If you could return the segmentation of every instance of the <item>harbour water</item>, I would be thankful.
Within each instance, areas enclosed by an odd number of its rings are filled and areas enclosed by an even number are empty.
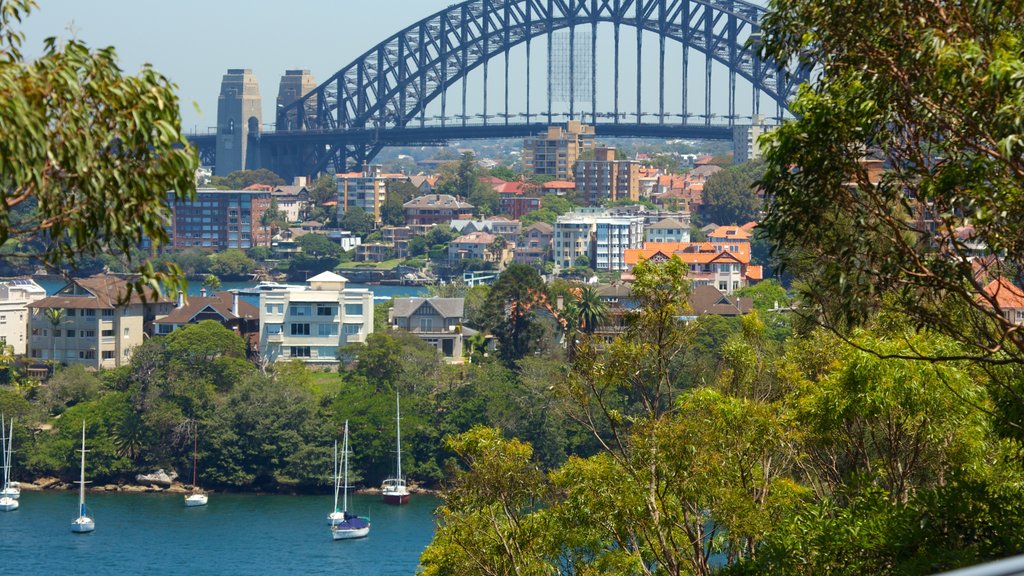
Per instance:
[[[316,574],[415,575],[419,557],[434,534],[434,511],[440,500],[426,495],[413,495],[408,505],[396,507],[383,504],[378,496],[350,496],[350,510],[360,515],[371,514],[371,535],[361,540],[333,541],[325,517],[332,508],[332,496],[304,496],[213,494],[207,507],[185,508],[181,495],[157,494],[88,494],[87,505],[98,526],[93,534],[72,534],[70,524],[77,511],[77,492],[23,492],[20,510],[0,514],[0,573],[13,575],[46,574],[88,574],[92,576],[131,574],[153,574],[163,576],[204,574],[235,575]]]

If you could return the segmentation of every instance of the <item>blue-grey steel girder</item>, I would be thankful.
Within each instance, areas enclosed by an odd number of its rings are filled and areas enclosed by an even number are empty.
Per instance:
[[[684,68],[689,48],[705,53],[705,124],[711,125],[711,62],[724,64],[732,76],[740,76],[752,83],[755,103],[759,93],[766,95],[783,110],[798,84],[807,78],[805,70],[784,75],[773,62],[761,62],[746,40],[759,30],[758,21],[765,10],[742,0],[467,0],[434,14],[405,29],[365,53],[301,99],[279,110],[278,122],[287,129],[310,130],[341,130],[379,125],[383,128],[403,128],[418,117],[424,125],[427,104],[440,97],[443,117],[447,117],[445,92],[460,80],[465,94],[465,79],[471,71],[524,42],[575,25],[610,23],[616,28],[616,55],[618,51],[618,27],[624,24],[684,45]],[[640,122],[642,93],[638,82],[637,118]],[[682,120],[685,124],[688,112],[684,87]],[[735,113],[735,94],[730,94],[730,116]],[[618,122],[618,98],[616,93],[614,121]],[[659,96],[659,115],[667,114]],[[463,105],[462,124],[466,122],[467,109]],[[664,77],[664,65],[660,62],[659,78]],[[618,68],[615,64],[616,92],[618,88]],[[288,113],[297,125],[288,124]],[[596,107],[596,98],[591,94],[592,107]],[[735,90],[735,81],[730,81],[731,93]]]

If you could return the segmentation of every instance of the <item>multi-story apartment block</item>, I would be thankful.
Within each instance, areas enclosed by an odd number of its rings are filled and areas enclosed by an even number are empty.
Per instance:
[[[324,272],[308,280],[308,285],[261,293],[259,310],[260,318],[260,354],[269,362],[296,360],[312,364],[334,367],[339,364],[338,349],[347,344],[364,342],[373,329],[373,294],[369,290],[347,288],[345,278],[331,272]]]
[[[616,160],[616,149],[600,147],[595,149],[593,160],[578,160],[575,164],[574,174],[577,193],[577,198],[589,205],[594,206],[621,200],[638,200],[640,196],[640,163],[634,160]]]
[[[0,282],[0,347],[11,346],[14,355],[25,355],[27,351],[29,307],[30,304],[46,297],[46,290],[30,279],[18,279]]]
[[[141,345],[146,331],[157,317],[167,315],[175,306],[175,301],[164,299],[143,301],[135,292],[126,302],[122,302],[127,292],[127,280],[118,277],[101,275],[72,281],[52,296],[38,300],[29,305],[31,313],[29,320],[29,355],[32,359],[54,361],[65,364],[80,364],[93,369],[118,367],[128,362],[135,347]]]
[[[363,172],[355,172],[340,174],[336,174],[335,179],[338,192],[337,212],[339,219],[345,215],[348,210],[359,207],[372,217],[375,222],[381,222],[381,208],[386,203],[388,181],[407,179],[403,174],[384,174],[380,165],[374,165],[364,168]]]
[[[594,218],[573,213],[569,213],[558,217],[554,229],[554,237],[552,243],[552,257],[556,265],[562,268],[569,268],[574,266],[577,258],[584,256],[591,259],[591,246],[596,223]]]
[[[264,214],[271,206],[271,192],[264,190],[226,190],[198,189],[194,201],[174,202],[170,236],[174,249],[197,248],[213,251],[232,249],[245,250],[256,247],[271,247],[271,236],[269,228],[261,223]]]
[[[451,222],[451,220],[467,218],[471,217],[475,207],[450,195],[438,194],[430,194],[414,198],[403,205],[408,225],[428,225]]]
[[[771,130],[763,124],[765,119],[763,115],[754,115],[751,125],[745,126],[738,126],[734,128],[734,163],[740,163],[760,159],[761,157],[761,150],[758,140],[761,135]]]
[[[643,243],[643,217],[631,215],[613,215],[607,212],[584,209],[558,217],[555,224],[552,254],[555,264],[563,268],[573,267],[578,257],[586,256],[594,270],[604,271],[627,270],[623,255],[626,250],[641,247]]]
[[[559,180],[571,180],[573,176],[573,168],[582,153],[594,149],[595,139],[594,127],[570,120],[565,128],[557,126],[549,127],[547,133],[525,141],[523,152],[523,164],[525,169],[534,174],[551,176]]]
[[[553,226],[544,222],[537,222],[525,229],[517,240],[514,258],[514,263],[531,265],[544,261],[549,252],[554,231]]]
[[[452,240],[449,244],[449,261],[455,261],[469,259],[477,259],[487,261],[499,261],[500,255],[494,253],[491,248],[499,237],[485,232],[472,232]]]

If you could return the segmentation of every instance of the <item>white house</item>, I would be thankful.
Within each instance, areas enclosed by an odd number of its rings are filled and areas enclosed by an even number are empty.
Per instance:
[[[12,346],[14,355],[23,355],[27,353],[27,344],[29,311],[28,304],[46,297],[46,290],[30,279],[17,279],[0,282],[0,346]]]

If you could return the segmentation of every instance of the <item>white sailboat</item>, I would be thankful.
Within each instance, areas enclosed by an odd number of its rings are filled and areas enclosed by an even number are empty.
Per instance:
[[[20,489],[11,486],[10,479],[10,473],[12,465],[12,461],[13,417],[10,422],[10,433],[5,428],[5,422],[1,414],[0,417],[0,451],[2,454],[3,471],[0,495],[0,511],[10,511],[17,510],[20,505],[18,499],[20,495]]]
[[[338,463],[338,451],[337,442],[335,439],[334,448],[334,463],[333,467],[334,489],[334,502],[333,511],[329,514],[327,519],[329,525],[333,526],[344,520],[344,513],[338,508],[338,500],[341,483],[341,472]]]
[[[332,524],[331,529],[333,540],[339,540],[361,538],[369,535],[370,525],[369,519],[350,514],[347,509],[348,481],[348,457],[349,453],[348,434],[348,421],[345,421],[343,444],[343,488],[342,518],[337,524]]]
[[[192,492],[184,498],[186,507],[195,507],[208,505],[208,495],[197,487],[197,430],[194,435],[193,469],[193,473]]]
[[[81,476],[78,482],[80,485],[80,494],[79,515],[72,523],[71,531],[77,533],[87,533],[95,530],[95,521],[86,514],[86,507],[84,502],[85,494],[85,464],[85,456],[86,452],[85,445],[85,422],[83,419],[82,430],[81,467]]]
[[[401,443],[400,420],[400,398],[396,390],[396,473],[394,477],[385,479],[382,484],[381,489],[384,502],[388,504],[401,505],[409,501],[409,492],[406,481],[402,474],[401,465]]]

